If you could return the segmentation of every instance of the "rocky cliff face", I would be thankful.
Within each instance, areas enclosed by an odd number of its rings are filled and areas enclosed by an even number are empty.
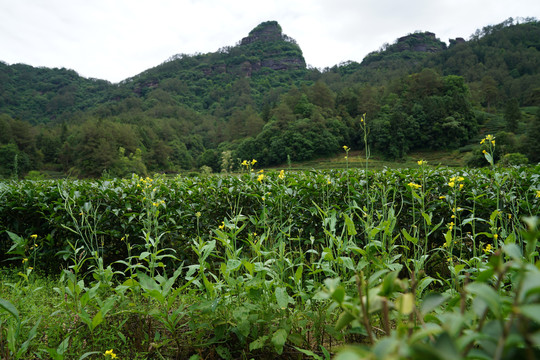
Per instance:
[[[250,32],[248,36],[242,39],[239,44],[239,48],[243,50],[249,59],[242,64],[242,69],[245,75],[248,76],[264,67],[274,70],[285,70],[306,69],[306,64],[300,48],[293,39],[283,34],[281,27],[276,21],[269,21],[260,24]]]
[[[434,33],[428,32],[423,32],[421,33],[416,33],[405,36],[398,39],[395,45],[395,50],[399,52],[406,51],[424,52],[433,53],[446,49],[446,44],[437,39]]]

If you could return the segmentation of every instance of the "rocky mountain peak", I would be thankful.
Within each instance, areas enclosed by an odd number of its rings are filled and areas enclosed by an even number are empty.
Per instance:
[[[283,36],[281,27],[277,21],[268,21],[260,24],[251,31],[250,31],[249,35],[241,40],[240,45],[245,45],[253,43],[258,41],[263,42],[279,41],[283,39]]]

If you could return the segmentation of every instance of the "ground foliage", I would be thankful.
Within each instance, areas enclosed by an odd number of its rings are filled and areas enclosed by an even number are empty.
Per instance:
[[[268,357],[325,359],[335,355],[338,359],[441,358],[534,358],[538,356],[539,290],[537,214],[540,206],[540,179],[537,168],[496,168],[493,164],[494,137],[482,139],[490,169],[450,169],[433,167],[420,160],[417,169],[376,171],[362,170],[294,172],[289,171],[259,172],[256,160],[242,161],[243,173],[236,175],[168,178],[134,176],[128,179],[11,181],[0,184],[1,253],[5,264],[0,305],[0,352],[3,358],[75,358],[116,354],[121,358],[253,358]],[[361,346],[341,347],[355,342]]]

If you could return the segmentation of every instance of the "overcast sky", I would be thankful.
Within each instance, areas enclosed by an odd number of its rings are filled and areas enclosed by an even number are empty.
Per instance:
[[[34,66],[61,67],[75,70],[82,76],[118,82],[160,64],[172,55],[214,52],[221,47],[234,45],[261,22],[271,20],[279,22],[285,34],[295,39],[301,47],[307,64],[319,68],[330,67],[346,60],[361,61],[367,53],[377,50],[385,43],[393,43],[398,37],[418,31],[432,31],[443,41],[458,37],[468,38],[476,29],[500,23],[510,17],[534,17],[540,20],[540,0],[264,0],[20,0],[0,0],[0,60],[9,64],[22,63]]]

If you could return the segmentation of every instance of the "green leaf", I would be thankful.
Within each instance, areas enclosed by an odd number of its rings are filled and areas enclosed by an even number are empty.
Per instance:
[[[3,309],[12,315],[16,320],[16,321],[20,323],[20,319],[18,310],[17,309],[12,303],[7,300],[3,299],[0,299],[0,309]]]
[[[312,351],[306,349],[302,349],[295,346],[294,347],[295,349],[300,352],[316,360],[323,360],[323,358],[317,354]]]
[[[347,226],[347,231],[349,236],[353,236],[357,234],[354,223],[350,217],[345,213],[343,215],[345,220],[346,228]]]
[[[517,260],[520,261],[523,257],[523,255],[520,248],[514,243],[504,243],[506,244],[502,246],[504,253],[511,257],[513,260]]]
[[[540,304],[527,304],[526,305],[522,305],[519,307],[520,313],[533,320],[540,324]]]
[[[91,351],[93,352],[88,352],[83,354],[83,355],[80,356],[78,360],[82,360],[92,355],[96,354],[100,354],[100,352],[96,351]]]
[[[336,323],[335,328],[336,331],[340,331],[351,323],[355,318],[356,317],[349,312],[350,311],[344,310],[340,315]]]
[[[337,303],[341,305],[343,303],[345,296],[345,290],[342,286],[338,286],[332,291],[331,296]]]
[[[406,315],[407,315],[411,314],[414,309],[415,305],[415,298],[413,294],[411,293],[404,293],[396,299],[396,307],[401,314]]]
[[[287,339],[287,335],[288,335],[287,331],[284,329],[278,329],[273,335],[271,341],[272,345],[273,344],[276,351],[279,355],[281,355],[283,351],[283,347]]]
[[[249,350],[251,351],[260,349],[264,347],[269,337],[268,335],[264,335],[251,342],[249,345]]]
[[[101,309],[93,318],[91,324],[91,331],[92,331],[103,322],[103,315]]]
[[[420,306],[420,310],[423,316],[424,315],[425,315],[432,311],[439,306],[444,303],[447,299],[447,297],[437,293],[430,293],[426,295],[426,296],[422,301]]]
[[[303,267],[301,264],[300,266],[298,266],[296,271],[295,272],[294,278],[296,283],[300,283],[302,279]]]
[[[402,233],[408,241],[414,243],[412,244],[416,245],[418,241],[418,238],[413,237],[408,233],[406,229],[402,229]]]
[[[484,302],[496,317],[499,318],[501,314],[500,298],[495,290],[484,283],[475,282],[467,285],[465,289],[470,293],[476,295],[478,300],[479,299]]]
[[[281,309],[285,309],[288,307],[289,301],[289,296],[285,287],[276,287],[275,291],[275,295],[278,305]]]
[[[485,155],[484,156],[487,161],[492,165],[493,165],[493,157],[487,152],[483,154]]]
[[[428,214],[424,212],[421,213],[425,220],[427,225],[430,226],[432,225],[432,215],[430,214]]]

